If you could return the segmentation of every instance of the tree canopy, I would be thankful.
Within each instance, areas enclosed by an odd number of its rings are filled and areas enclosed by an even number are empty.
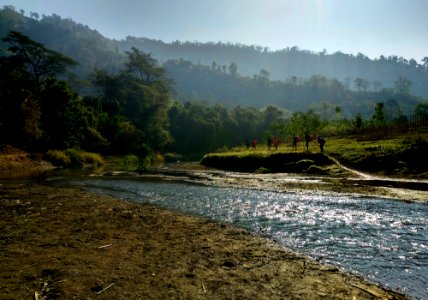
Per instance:
[[[46,126],[47,121],[43,113],[45,108],[58,105],[60,103],[65,106],[61,107],[61,114],[66,105],[78,100],[76,95],[62,82],[58,80],[57,76],[62,75],[67,68],[76,64],[73,60],[47,48],[24,35],[15,31],[12,31],[2,40],[9,45],[7,55],[0,57],[0,108],[3,122],[1,124],[2,139],[7,142],[16,142],[21,143],[28,147],[38,145],[45,139],[49,139],[49,133],[53,128]],[[68,94],[62,98],[58,93]]]
[[[406,114],[414,113],[419,117],[426,117],[426,101],[410,94],[410,88],[414,84],[409,78],[402,76],[397,79],[393,88],[381,88],[382,84],[372,82],[372,90],[366,79],[355,80],[356,88],[351,88],[351,77],[344,82],[318,74],[305,78],[294,76],[285,81],[271,80],[272,73],[263,67],[255,76],[246,76],[239,73],[241,66],[234,62],[226,66],[214,62],[207,66],[182,59],[165,61],[162,65],[149,53],[132,46],[123,56],[117,53],[115,64],[104,64],[102,68],[92,68],[92,74],[86,78],[69,76],[70,67],[74,71],[79,67],[75,60],[53,50],[17,31],[10,31],[2,41],[0,55],[0,142],[35,151],[44,151],[50,149],[81,148],[106,154],[135,154],[146,156],[158,152],[171,152],[195,159],[212,150],[240,145],[254,138],[263,142],[273,135],[283,142],[289,143],[293,135],[317,134],[321,132],[353,132],[366,126],[381,126],[404,119]],[[48,19],[50,23],[64,25],[61,18],[53,16]],[[79,90],[76,81],[86,82]],[[113,57],[103,56],[107,60]]]

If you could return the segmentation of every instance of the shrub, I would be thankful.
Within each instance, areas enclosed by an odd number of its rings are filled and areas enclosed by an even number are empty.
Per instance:
[[[69,148],[64,151],[67,156],[69,157],[71,162],[69,167],[74,168],[83,166],[84,161],[81,155],[79,150],[71,148]]]
[[[255,169],[255,173],[262,174],[272,173],[271,172],[271,170],[265,167],[259,167],[256,171]]]
[[[70,148],[63,151],[57,150],[49,150],[46,154],[47,160],[51,162],[55,166],[59,166],[69,168],[81,167],[85,163],[90,164],[95,166],[99,166],[104,164],[104,160],[99,154],[82,151],[75,149]]]
[[[53,164],[55,166],[67,167],[71,165],[71,160],[69,156],[63,151],[57,150],[48,150],[46,154],[47,160]]]
[[[153,166],[162,164],[165,160],[163,156],[159,153],[153,153],[151,154],[146,156],[143,160],[143,162],[142,167],[145,168],[151,167]]]
[[[125,170],[130,171],[134,171],[138,169],[140,164],[140,162],[138,156],[134,155],[126,155],[126,156],[119,158],[117,161],[119,168]]]
[[[100,166],[105,164],[105,163],[104,159],[100,155],[96,153],[92,153],[83,151],[80,151],[80,155],[82,159],[85,163],[90,164],[94,166]]]

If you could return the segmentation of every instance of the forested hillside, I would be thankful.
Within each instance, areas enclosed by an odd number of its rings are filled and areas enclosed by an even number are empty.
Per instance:
[[[388,110],[392,111],[394,117],[411,114],[420,99],[409,94],[409,81],[402,77],[397,80],[392,89],[382,89],[378,91],[370,91],[361,87],[357,90],[351,89],[336,79],[329,79],[321,75],[314,75],[306,79],[297,79],[286,81],[275,81],[269,80],[269,75],[265,70],[252,77],[242,77],[236,69],[236,65],[232,64],[226,69],[193,64],[184,60],[169,60],[163,65],[171,78],[176,79],[174,87],[178,91],[176,96],[180,99],[196,101],[202,99],[209,103],[221,103],[228,107],[240,105],[246,105],[261,108],[272,105],[292,111],[306,111],[310,109],[329,117],[334,116],[335,107],[339,105],[343,116],[352,117],[359,112],[365,118],[370,117],[376,102],[384,102]]]
[[[275,80],[272,75],[273,69],[263,68],[250,76],[244,72],[253,56],[275,57],[275,53],[253,47],[235,45],[174,43],[170,44],[144,39],[127,38],[124,42],[109,40],[88,27],[57,16],[41,16],[32,12],[30,18],[10,7],[4,7],[0,12],[0,142],[32,151],[46,151],[50,149],[81,149],[108,154],[136,154],[143,157],[149,157],[157,152],[164,153],[168,152],[194,158],[215,149],[240,145],[253,138],[263,141],[273,135],[288,143],[293,135],[317,134],[354,133],[362,127],[378,127],[407,120],[407,115],[414,114],[424,117],[428,116],[428,102],[423,98],[412,95],[412,88],[417,84],[399,72],[389,89],[379,81],[370,82],[364,77],[350,78],[346,81],[313,73],[306,62],[301,65],[307,77],[293,76],[285,80]],[[411,66],[410,62],[389,62],[391,70],[402,68],[419,74],[417,83],[426,81],[427,65]],[[295,49],[286,52],[295,52],[307,57],[308,62],[326,54],[313,54]],[[216,61],[220,54],[235,55],[237,59],[226,64]],[[197,62],[183,59],[192,54],[195,61],[199,55],[212,62],[204,66],[202,59]],[[366,59],[366,65],[379,74],[387,71],[374,68],[377,63]],[[143,44],[157,45],[158,50],[146,48]],[[343,55],[351,60],[361,59]]]
[[[257,75],[263,70],[268,72],[270,79],[284,81],[304,78],[308,78],[314,75],[321,75],[328,78],[334,78],[342,82],[349,88],[354,88],[353,81],[357,78],[361,78],[365,81],[366,89],[375,91],[381,88],[391,88],[399,77],[405,77],[413,82],[411,92],[416,95],[428,97],[428,56],[421,62],[417,62],[413,59],[407,60],[401,57],[393,56],[382,56],[374,61],[361,53],[355,56],[338,51],[330,55],[325,52],[317,53],[306,50],[301,50],[296,46],[277,51],[272,51],[260,46],[251,46],[236,44],[184,42],[177,41],[169,44],[144,38],[128,37],[126,39],[117,43],[119,48],[126,49],[132,46],[148,52],[157,53],[156,57],[161,61],[165,61],[169,59],[178,59],[182,58],[196,64],[201,64],[210,66],[214,63],[220,69],[234,63],[239,67],[239,71],[242,75],[249,76]]]
[[[383,88],[393,88],[395,83],[400,77],[408,79],[411,83],[409,90],[411,94],[428,98],[428,55],[422,62],[395,56],[382,56],[373,60],[361,53],[355,56],[338,51],[332,54],[326,52],[316,53],[305,50],[300,50],[296,45],[276,52],[260,46],[250,46],[238,44],[185,42],[178,41],[171,43],[167,43],[142,37],[127,37],[123,40],[118,41],[105,38],[96,31],[68,19],[63,19],[57,15],[47,16],[40,16],[36,13],[24,12],[18,12],[12,7],[5,6],[0,12],[0,36],[5,36],[9,30],[17,30],[42,43],[48,47],[64,54],[74,59],[80,63],[79,75],[88,74],[94,67],[111,70],[116,70],[125,59],[123,53],[133,47],[145,52],[150,53],[161,63],[171,60],[183,59],[197,65],[209,66],[217,70],[227,70],[232,63],[241,75],[252,77],[261,73],[265,74],[268,79],[276,81],[300,81],[318,75],[341,82],[347,89],[371,91],[377,91]],[[360,87],[355,84],[356,78],[361,80]]]

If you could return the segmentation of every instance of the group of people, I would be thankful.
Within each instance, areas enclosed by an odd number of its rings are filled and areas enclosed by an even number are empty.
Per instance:
[[[272,136],[270,136],[267,140],[267,146],[270,151],[272,147],[273,146],[275,150],[277,150],[279,145],[279,141],[276,137]]]
[[[309,151],[309,143],[315,139],[314,135],[305,134],[306,150]],[[319,135],[318,134],[317,139],[320,149],[320,151],[323,152],[324,145],[325,143],[325,139],[324,139]]]
[[[270,151],[271,150],[273,146],[275,150],[277,150],[280,142],[279,139],[274,136],[270,136],[267,140],[267,147]],[[257,139],[253,138],[251,142],[248,139],[246,142],[246,146],[248,150],[251,146],[253,150],[256,150],[257,144],[258,144]],[[305,138],[306,146],[306,150],[309,151],[309,143],[315,139],[314,135],[305,134]],[[318,134],[317,139],[320,149],[320,151],[323,152],[324,147],[326,140],[319,135]],[[293,148],[296,152],[298,143],[302,140],[297,136],[293,136],[292,143]]]

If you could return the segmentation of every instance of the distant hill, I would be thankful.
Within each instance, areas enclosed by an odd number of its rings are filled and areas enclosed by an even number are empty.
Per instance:
[[[125,59],[124,51],[134,47],[149,53],[164,65],[175,84],[175,97],[185,100],[203,100],[211,102],[221,102],[231,105],[249,105],[261,107],[271,104],[292,110],[306,109],[312,104],[320,105],[325,102],[343,107],[342,111],[351,114],[361,112],[366,115],[373,110],[373,103],[379,101],[399,103],[403,113],[409,113],[421,98],[392,94],[392,90],[400,77],[411,83],[408,92],[419,97],[428,98],[428,58],[421,64],[413,60],[406,60],[400,57],[392,56],[372,60],[362,54],[355,56],[339,52],[332,54],[311,52],[293,47],[278,51],[270,51],[266,48],[239,44],[182,42],[165,43],[161,41],[140,37],[129,37],[119,41],[106,38],[96,31],[86,26],[56,15],[40,17],[37,13],[31,13],[31,17],[27,17],[9,5],[0,10],[0,36],[6,36],[9,30],[16,30],[43,44],[47,47],[60,52],[76,60],[80,65],[75,71],[81,78],[87,78],[94,68],[114,71],[120,68]]]
[[[135,47],[154,54],[156,58],[163,62],[170,59],[178,59],[182,58],[193,63],[211,66],[213,63],[221,68],[235,62],[241,75],[251,76],[259,74],[261,70],[265,70],[270,74],[270,79],[285,81],[294,78],[308,78],[314,75],[320,75],[330,78],[335,78],[342,82],[350,81],[350,87],[353,87],[353,81],[359,77],[365,79],[369,84],[369,88],[374,90],[379,82],[383,88],[391,88],[400,76],[408,78],[412,83],[411,92],[416,95],[428,98],[428,60],[423,64],[419,64],[414,59],[408,60],[396,56],[380,57],[379,59],[373,60],[360,53],[356,56],[338,52],[333,54],[317,53],[293,47],[282,50],[274,51],[258,46],[249,46],[237,44],[184,42],[165,43],[160,41],[144,38],[128,37],[124,40],[116,42],[117,47],[123,50]]]

